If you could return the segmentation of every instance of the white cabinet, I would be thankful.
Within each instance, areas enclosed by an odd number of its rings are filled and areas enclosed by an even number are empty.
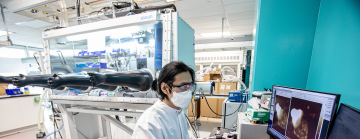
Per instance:
[[[16,97],[4,98],[0,99],[0,132],[6,131],[23,127],[37,124],[37,120],[38,108],[39,103],[34,102],[34,97],[37,97],[35,96],[23,96],[21,97]],[[41,113],[41,122],[43,122],[43,113]]]

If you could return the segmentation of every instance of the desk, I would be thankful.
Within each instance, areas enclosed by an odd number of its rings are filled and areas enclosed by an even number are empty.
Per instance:
[[[267,131],[268,123],[260,124],[254,124],[250,123],[250,120],[246,118],[245,113],[246,112],[239,112],[238,115],[238,125],[237,129],[238,135],[238,139],[269,139],[270,137],[267,133]]]

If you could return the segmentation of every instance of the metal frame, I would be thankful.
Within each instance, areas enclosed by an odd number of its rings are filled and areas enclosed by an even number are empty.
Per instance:
[[[99,31],[102,31],[110,29],[126,27],[138,25],[143,25],[152,23],[156,23],[159,19],[160,21],[159,15],[160,17],[159,13],[155,12],[147,12],[149,13],[145,13],[129,16],[100,21],[81,25],[82,26],[74,26],[60,29],[47,31],[43,33],[43,39],[46,40],[52,39],[61,38],[69,36],[82,34]]]
[[[158,101],[158,98],[140,98],[118,97],[109,97],[87,96],[71,96],[49,95],[49,99],[53,101],[54,104],[57,104],[61,111],[64,122],[64,132],[65,130],[64,138],[69,139],[78,139],[79,137],[76,127],[75,120],[73,113],[80,112],[78,113],[95,114],[101,116],[101,122],[103,135],[111,139],[111,135],[110,122],[129,134],[133,134],[133,130],[109,115],[131,116],[136,117],[140,117],[143,112],[115,111],[110,110],[109,108],[129,109],[140,110],[145,110]],[[43,32],[43,38],[46,68],[46,73],[51,74],[49,39],[61,38],[69,36],[94,32],[137,25],[143,25],[157,22],[163,20],[163,60],[162,64],[163,66],[170,62],[174,59],[174,54],[178,54],[177,49],[173,51],[174,44],[174,37],[178,37],[174,29],[177,29],[177,18],[180,18],[176,12],[172,12],[160,15],[158,12],[150,12],[146,13],[122,17],[76,26]]]
[[[156,98],[136,98],[114,97],[105,97],[83,96],[60,96],[54,95],[49,98],[53,100],[53,103],[57,104],[60,109],[62,113],[62,117],[64,122],[65,138],[68,139],[78,139],[78,133],[76,129],[75,119],[73,113],[77,112],[89,114],[96,114],[101,116],[102,121],[103,135],[108,137],[108,139],[111,139],[111,133],[110,122],[112,123],[129,134],[132,134],[133,130],[119,121],[109,115],[129,116],[140,117],[143,112],[118,111],[114,111],[107,109],[100,109],[101,107],[110,108],[128,109],[145,110],[153,105],[153,104],[159,100]],[[84,109],[82,106],[88,107]]]

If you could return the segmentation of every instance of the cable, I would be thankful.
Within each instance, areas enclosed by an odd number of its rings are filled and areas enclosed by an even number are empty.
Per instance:
[[[197,136],[197,135],[195,131],[194,132],[194,127],[193,126],[190,122],[190,121],[186,115],[185,116],[187,119],[188,124],[191,126],[193,134],[196,136]],[[199,137],[195,137],[197,138]]]
[[[63,119],[62,121],[62,126],[61,124],[60,128],[57,129],[56,132],[57,132],[61,130],[64,126]],[[51,132],[53,133],[50,133],[43,138],[45,139],[55,133],[55,132]],[[62,117],[60,113],[55,109],[54,109],[60,118],[62,119]],[[55,119],[55,118],[54,117],[54,119]]]
[[[196,113],[196,104],[194,99],[195,111],[196,120],[197,130],[198,131],[197,135],[200,135],[199,130],[199,126],[200,124],[198,122],[198,117]]]
[[[58,128],[59,128],[55,118],[55,109],[54,111],[55,108],[52,101],[51,100],[52,109],[54,121],[54,135],[55,137],[54,138],[56,139],[55,124],[57,129]],[[62,136],[59,130],[59,134],[62,139]]]
[[[132,92],[130,91],[127,89],[125,89],[127,88],[123,86],[124,89],[129,92]]]
[[[194,123],[195,129],[195,131],[192,131],[195,132],[196,137],[198,138],[198,134],[196,132],[197,128],[196,130],[196,126],[195,123],[196,125],[195,121],[194,110],[193,102],[195,101],[195,99],[193,99],[194,101],[192,102],[191,103],[192,107],[191,105],[192,109],[193,121],[194,122],[191,122],[189,121],[192,127],[192,123]],[[193,128],[194,130],[194,127]]]
[[[208,102],[205,95],[202,96],[205,98],[205,99],[208,106],[213,113],[219,116],[229,116],[235,113],[239,110],[243,103],[241,103],[237,109],[237,110],[232,113],[228,115],[222,115],[218,114],[212,110],[208,103]]]

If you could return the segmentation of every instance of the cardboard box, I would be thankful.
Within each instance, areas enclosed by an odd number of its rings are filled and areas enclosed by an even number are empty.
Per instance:
[[[4,89],[8,89],[8,85],[10,84],[0,84],[0,95],[6,95],[6,90]]]
[[[210,74],[210,80],[221,80],[222,79],[220,74]]]
[[[216,118],[218,116],[212,112],[209,107],[211,107],[211,108],[215,113],[217,110],[217,106],[218,108],[217,102],[218,104],[218,98],[212,98],[208,97],[206,98],[210,106],[207,105],[205,98],[202,98],[200,101],[200,116],[207,117],[212,117]]]
[[[210,71],[209,74],[220,74],[220,71]]]
[[[196,111],[196,117],[199,116],[200,116],[200,100],[199,98],[196,102],[195,100],[196,108],[193,102],[194,102],[194,100],[193,98],[189,104],[188,109],[188,116],[191,117],[195,116],[195,109]],[[193,111],[193,107],[194,109],[194,114]],[[193,104],[191,104],[192,102]]]
[[[236,90],[237,88],[237,82],[216,82],[215,85],[215,91],[218,92],[227,93],[233,90]]]
[[[218,110],[217,108],[217,113],[222,115],[223,103],[226,98],[218,98],[218,108],[217,106]],[[217,115],[218,118],[221,118],[223,116],[219,116]]]
[[[203,81],[205,82],[210,80],[210,74],[204,74],[204,78]]]

